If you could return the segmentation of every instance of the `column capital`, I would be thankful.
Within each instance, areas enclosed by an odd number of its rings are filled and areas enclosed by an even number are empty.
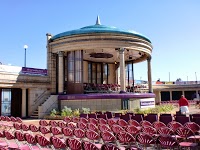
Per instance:
[[[152,57],[150,56],[148,56],[147,59],[147,61],[151,61]]]
[[[119,48],[118,50],[120,54],[124,53],[125,49],[126,48]]]
[[[63,57],[64,53],[64,51],[59,51],[58,54],[59,57]]]

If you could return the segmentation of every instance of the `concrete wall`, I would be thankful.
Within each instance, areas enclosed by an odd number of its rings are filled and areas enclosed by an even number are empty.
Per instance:
[[[66,106],[72,108],[72,110],[79,108],[81,111],[82,107],[89,108],[90,108],[91,111],[107,111],[105,110],[114,111],[121,110],[121,99],[95,99],[97,100],[93,99],[91,99],[85,100],[87,99],[84,99],[80,100],[61,100],[61,109],[63,109],[65,105]]]

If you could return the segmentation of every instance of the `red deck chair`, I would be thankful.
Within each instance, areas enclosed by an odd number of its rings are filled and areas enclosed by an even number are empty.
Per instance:
[[[40,150],[38,146],[37,147],[37,143],[35,139],[35,136],[32,135],[28,133],[24,133],[24,138],[30,148],[31,149],[36,150]]]
[[[103,131],[103,133],[102,131],[100,135],[104,143],[112,143],[110,142],[115,143],[116,143],[117,140],[113,133],[108,131]]]
[[[99,126],[98,127],[101,132],[106,131],[112,132],[111,128],[107,125],[105,124],[99,124]]]
[[[37,143],[41,149],[45,148],[49,148],[48,149],[52,146],[51,145],[50,139],[49,141],[45,136],[38,134],[36,136],[35,134],[35,139]]]
[[[65,142],[63,142],[60,138],[53,136],[51,137],[50,138],[50,142],[54,145],[52,146],[56,149],[66,149],[67,148],[67,144],[66,146]]]
[[[157,139],[156,144],[158,144],[160,148],[171,149],[178,148],[179,150],[179,144],[177,140],[173,137],[169,135],[163,134],[161,135],[159,135]]]
[[[82,145],[83,150],[101,150],[101,146],[99,147],[98,147],[93,143],[88,141],[84,141],[83,140]]]
[[[75,137],[81,140],[83,140],[85,137],[85,131],[83,129],[77,128],[73,130],[73,135],[74,133]]]
[[[66,141],[67,146],[72,150],[80,150],[82,149],[81,145],[82,147],[81,142],[81,141],[77,139],[73,138],[68,138]]]

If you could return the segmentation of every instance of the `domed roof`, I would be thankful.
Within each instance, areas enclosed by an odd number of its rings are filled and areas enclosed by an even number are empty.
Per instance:
[[[80,28],[80,29],[73,30],[64,32],[56,35],[51,38],[53,40],[64,37],[74,35],[84,34],[97,33],[112,33],[125,34],[130,35],[137,36],[144,39],[145,40],[151,43],[151,42],[148,38],[141,34],[134,31],[125,30],[119,29],[115,27],[109,26],[101,25],[99,20],[98,19],[95,25],[92,25]]]

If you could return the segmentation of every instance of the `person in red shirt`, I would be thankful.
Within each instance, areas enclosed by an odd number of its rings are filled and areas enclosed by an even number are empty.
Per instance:
[[[189,113],[189,103],[187,99],[186,99],[184,95],[181,95],[181,98],[179,100],[179,106],[181,113],[181,114],[185,114]]]

